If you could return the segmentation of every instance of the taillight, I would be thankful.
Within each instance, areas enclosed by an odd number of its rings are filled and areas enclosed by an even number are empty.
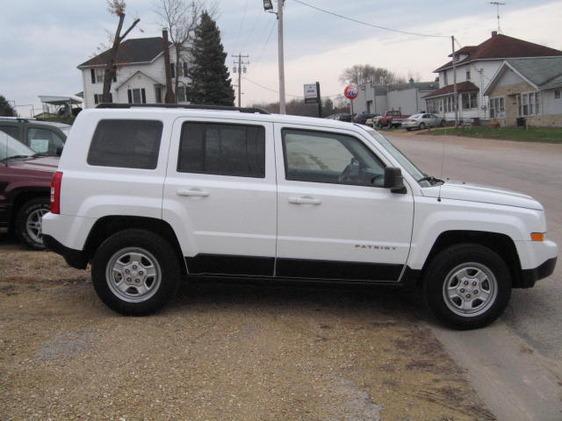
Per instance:
[[[63,172],[58,171],[54,173],[51,181],[50,198],[50,212],[54,214],[60,214],[60,204],[61,188]]]

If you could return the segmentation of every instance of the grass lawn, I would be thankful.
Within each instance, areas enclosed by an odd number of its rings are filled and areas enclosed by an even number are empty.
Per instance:
[[[465,128],[442,128],[431,130],[426,134],[437,135],[451,135],[481,138],[486,138],[507,140],[533,142],[554,143],[562,143],[562,128],[530,128],[526,129],[518,128],[500,128],[478,127],[469,127]]]

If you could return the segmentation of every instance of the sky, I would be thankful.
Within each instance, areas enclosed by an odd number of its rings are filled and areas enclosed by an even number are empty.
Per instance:
[[[39,108],[38,95],[70,95],[82,90],[81,72],[75,67],[94,55],[116,24],[116,18],[107,12],[105,0],[0,0],[0,94],[17,104],[21,115],[29,114],[32,104]],[[344,69],[354,64],[368,64],[389,69],[405,77],[412,76],[421,80],[433,80],[436,76],[432,71],[447,60],[451,50],[450,39],[420,37],[384,31],[350,22],[312,9],[294,0],[285,0],[285,65],[287,100],[303,95],[303,84],[319,81],[323,97],[342,94],[343,85],[338,79]],[[457,37],[459,45],[476,45],[488,38],[497,25],[495,8],[485,0],[353,0],[345,2],[338,0],[302,0],[308,3],[363,21],[407,31]],[[218,6],[217,20],[225,49],[228,54],[227,64],[231,70],[235,53],[250,54],[250,63],[243,83],[242,105],[274,101],[278,100],[277,43],[277,22],[274,15],[263,12],[263,0],[215,0]],[[506,0],[507,5],[501,8],[501,33],[562,50],[562,38],[559,34],[562,17],[562,0]],[[159,0],[128,0],[126,24],[138,17],[142,21],[129,37],[159,36],[162,26],[155,11]]]

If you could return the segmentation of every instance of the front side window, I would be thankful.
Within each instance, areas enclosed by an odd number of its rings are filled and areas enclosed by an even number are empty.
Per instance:
[[[222,175],[230,176],[265,178],[265,130],[263,126],[198,122],[185,122],[182,126],[177,168],[178,172]]]
[[[49,155],[60,155],[64,146],[64,139],[57,133],[51,130],[43,128],[32,127],[27,130],[27,144],[32,150],[38,154]]]
[[[161,121],[147,120],[101,120],[97,126],[90,147],[87,160],[89,165],[98,166],[144,169],[156,169],[163,126]]]
[[[285,163],[286,178],[289,180],[300,181],[368,186],[382,186],[384,177],[384,164],[359,140],[351,136],[334,133],[291,129],[283,129],[282,135]]]

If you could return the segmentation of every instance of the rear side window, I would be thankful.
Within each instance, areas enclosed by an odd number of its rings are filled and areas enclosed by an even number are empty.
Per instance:
[[[143,120],[102,120],[98,124],[91,143],[87,161],[89,165],[100,166],[145,169],[155,169],[157,165],[163,125],[161,121]]]
[[[261,178],[265,178],[265,128],[261,126],[230,124],[187,122],[182,127],[177,170],[181,172],[209,174]]]

